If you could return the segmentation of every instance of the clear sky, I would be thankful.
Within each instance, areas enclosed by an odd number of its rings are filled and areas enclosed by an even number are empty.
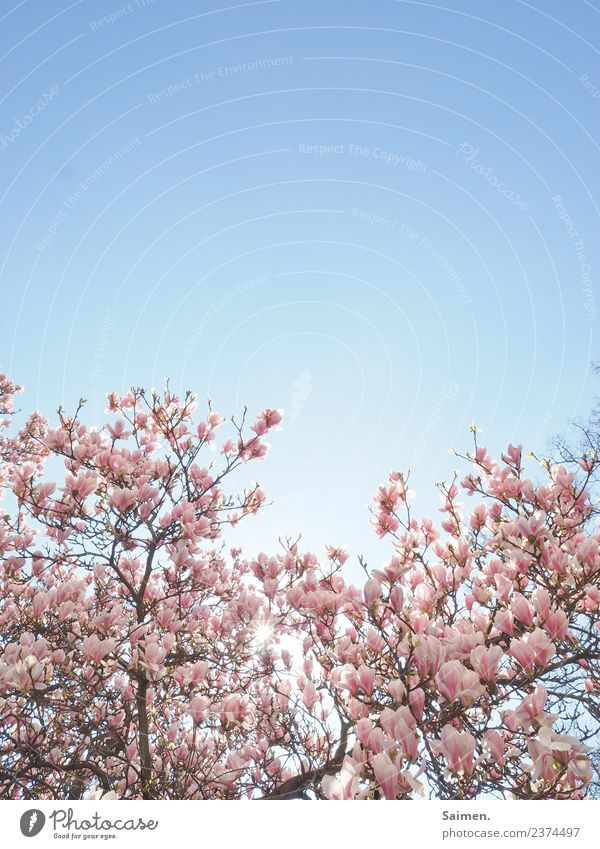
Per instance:
[[[346,543],[377,566],[389,551],[369,529],[366,505],[390,468],[412,469],[417,514],[436,510],[435,483],[457,466],[448,449],[470,447],[469,422],[484,428],[482,439],[496,452],[510,440],[538,450],[574,416],[586,414],[597,388],[589,366],[598,352],[600,45],[600,11],[588,0],[487,0],[344,2],[340,0],[271,0],[243,3],[141,0],[107,2],[0,0],[0,366],[28,388],[22,405],[47,412],[86,396],[90,422],[102,416],[106,391],[171,382],[210,396],[219,412],[282,406],[287,416],[267,462],[247,469],[263,483],[274,504],[232,537],[250,550],[276,548],[278,535],[302,533],[307,548]]]

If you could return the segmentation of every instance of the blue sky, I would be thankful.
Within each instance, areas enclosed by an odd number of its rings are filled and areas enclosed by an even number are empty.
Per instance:
[[[289,0],[221,5],[210,1],[0,2],[0,287],[0,366],[28,388],[23,404],[48,412],[86,396],[90,421],[101,417],[105,392],[159,384],[168,375],[177,389],[193,388],[223,413],[272,406],[285,408],[286,421],[265,464],[247,469],[262,482],[274,504],[231,538],[251,549],[274,550],[279,535],[302,533],[306,547],[345,543],[377,565],[389,552],[370,532],[366,505],[389,469],[411,467],[418,514],[436,510],[435,483],[457,466],[448,449],[470,447],[469,422],[484,428],[482,439],[496,452],[511,440],[538,451],[576,415],[586,415],[597,389],[589,364],[597,355],[600,78],[599,11],[591,2],[358,2]]]

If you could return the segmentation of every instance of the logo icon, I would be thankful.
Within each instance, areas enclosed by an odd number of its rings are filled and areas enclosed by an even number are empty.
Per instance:
[[[45,824],[46,819],[44,814],[41,810],[35,809],[31,809],[22,814],[20,821],[20,828],[23,835],[29,837],[37,836],[42,830]]]

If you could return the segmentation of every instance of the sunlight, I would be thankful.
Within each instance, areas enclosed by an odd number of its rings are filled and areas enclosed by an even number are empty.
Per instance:
[[[274,631],[272,625],[267,623],[263,623],[258,625],[255,631],[254,641],[258,647],[264,647],[273,640]]]

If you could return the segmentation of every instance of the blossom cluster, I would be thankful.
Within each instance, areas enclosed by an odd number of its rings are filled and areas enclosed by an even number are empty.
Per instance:
[[[108,397],[109,423],[97,428],[83,424],[81,406],[72,417],[60,412],[55,427],[34,413],[15,437],[3,436],[0,445],[0,485],[7,507],[0,523],[0,793],[3,798],[157,798],[190,799],[239,798],[408,799],[418,795],[466,800],[483,794],[528,799],[585,798],[594,777],[589,753],[600,718],[600,544],[591,491],[598,460],[588,455],[571,464],[547,462],[542,482],[526,477],[521,448],[511,445],[497,461],[475,442],[466,477],[441,485],[441,522],[413,517],[407,476],[394,471],[376,493],[372,514],[375,533],[390,543],[389,560],[357,586],[347,579],[348,550],[329,544],[322,559],[286,541],[278,553],[249,556],[220,542],[223,529],[262,509],[266,495],[257,483],[234,495],[228,489],[235,470],[267,455],[265,437],[282,423],[281,411],[267,408],[253,422],[225,420],[211,409],[198,421],[195,396],[178,397],[167,388],[162,396],[137,390]],[[0,413],[11,420],[17,386],[0,374]],[[49,480],[49,459],[63,462],[62,479]],[[474,499],[469,510],[459,498]]]

